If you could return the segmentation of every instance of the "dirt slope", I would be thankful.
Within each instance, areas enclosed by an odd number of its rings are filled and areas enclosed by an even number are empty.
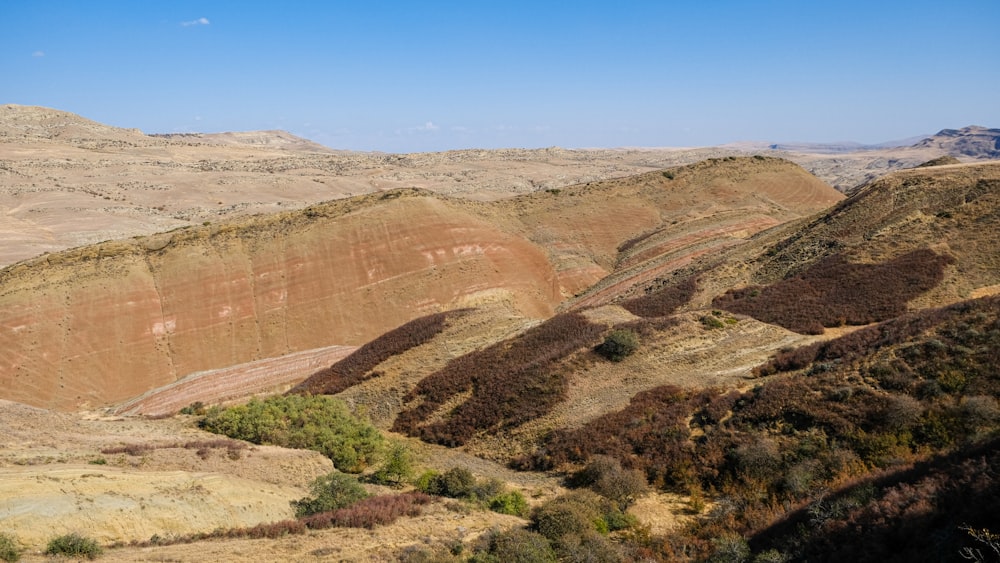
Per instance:
[[[358,345],[420,314],[472,304],[499,291],[509,293],[519,310],[528,316],[546,317],[560,298],[554,273],[542,250],[439,198],[412,191],[315,207],[306,211],[217,226],[200,227],[149,238],[111,243],[50,256],[0,271],[0,377],[6,398],[61,409],[117,402],[197,372],[329,345]]]

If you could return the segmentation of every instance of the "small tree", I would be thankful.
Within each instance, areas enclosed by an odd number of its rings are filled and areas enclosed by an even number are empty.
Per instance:
[[[310,489],[312,496],[291,502],[297,517],[302,517],[347,507],[367,497],[367,493],[354,477],[340,472],[333,472],[315,479]]]
[[[648,490],[648,485],[644,474],[638,470],[627,470],[622,467],[618,459],[604,455],[594,455],[585,468],[573,476],[572,483],[578,486],[585,486],[602,496],[615,502],[623,510],[633,503]]]
[[[637,334],[631,330],[623,329],[617,329],[610,332],[602,344],[598,345],[595,350],[600,355],[613,362],[619,362],[634,353],[639,348],[639,339]]]
[[[392,446],[389,451],[385,461],[371,476],[371,481],[378,484],[399,487],[412,478],[414,473],[411,454],[405,446],[397,443]]]

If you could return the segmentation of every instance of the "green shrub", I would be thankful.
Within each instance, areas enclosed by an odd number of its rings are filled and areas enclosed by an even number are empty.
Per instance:
[[[319,451],[331,459],[338,470],[354,473],[360,472],[374,460],[383,445],[382,435],[372,425],[353,416],[343,402],[326,396],[290,396],[273,396],[263,400],[253,399],[247,404],[224,409],[212,408],[200,423],[201,427],[209,431],[258,444],[267,444]]]
[[[564,537],[574,535],[579,536],[594,530],[607,531],[607,527],[602,518],[599,497],[590,491],[581,490],[573,492],[554,498],[535,510],[532,519],[534,529],[547,538],[555,542],[561,541]]]
[[[620,362],[635,352],[639,346],[639,341],[638,336],[635,332],[625,329],[615,329],[605,338],[604,342],[597,346],[595,350],[600,355],[613,362]]]
[[[403,444],[394,444],[390,449],[385,461],[370,477],[370,481],[377,484],[397,487],[401,486],[413,477],[412,457],[408,449]]]
[[[438,495],[437,487],[439,482],[440,472],[433,470],[426,470],[417,477],[413,482],[414,487],[418,490],[427,494]]]
[[[19,560],[22,552],[22,550],[16,538],[6,533],[0,532],[0,560],[8,562],[15,562]]]
[[[495,512],[511,515],[523,517],[527,515],[528,509],[527,501],[519,491],[512,491],[508,492],[502,492],[494,496],[489,502],[490,509]]]
[[[430,486],[430,493],[453,498],[461,498],[470,496],[476,484],[476,479],[470,471],[464,468],[454,467],[436,478],[434,483]]]
[[[338,472],[334,472],[318,478],[312,484],[310,489],[312,496],[291,502],[297,518],[348,507],[369,495],[355,478],[346,474]]]
[[[54,538],[48,543],[44,554],[49,555],[77,557],[84,557],[88,559],[95,559],[103,553],[103,549],[99,545],[94,539],[84,537],[76,533],[72,533]]]
[[[700,318],[701,323],[708,329],[719,329],[725,327],[725,323],[721,320],[715,316],[705,315]]]

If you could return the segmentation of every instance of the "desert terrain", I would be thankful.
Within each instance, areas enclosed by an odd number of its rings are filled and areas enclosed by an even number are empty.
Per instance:
[[[103,560],[465,560],[503,530],[538,529],[545,507],[571,494],[578,470],[604,455],[645,476],[648,492],[628,500],[629,528],[588,540],[623,560],[695,560],[719,549],[720,530],[738,532],[755,552],[809,553],[813,545],[784,543],[781,524],[876,475],[885,491],[913,475],[990,462],[1000,417],[993,362],[1000,256],[995,237],[1000,185],[996,130],[977,127],[944,131],[904,146],[742,144],[712,148],[477,150],[398,155],[333,150],[282,132],[158,135],[110,127],[56,109],[0,106],[0,525],[25,547],[23,560],[39,560],[49,538],[82,532],[106,547]],[[407,451],[420,471],[463,469],[521,494],[534,513],[499,514],[474,503],[438,495],[409,516],[369,529],[334,527],[259,539],[201,535],[295,521],[294,505],[334,463],[319,452],[226,438],[199,427],[206,408],[285,394],[331,395]],[[633,339],[628,355],[610,360],[601,346],[623,331]],[[369,494],[393,496],[421,486],[368,484]],[[802,385],[776,408],[764,400],[791,385]],[[809,479],[769,481],[756,467]],[[573,560],[572,542],[551,540],[563,559]],[[807,396],[824,402],[792,417]],[[815,459],[798,458],[809,435]],[[744,501],[743,518],[723,508]],[[989,499],[993,483],[975,483]],[[985,527],[978,512],[963,515]],[[675,452],[669,464],[655,452]]]

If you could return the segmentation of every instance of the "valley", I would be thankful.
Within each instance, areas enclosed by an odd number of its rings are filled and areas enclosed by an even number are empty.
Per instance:
[[[44,108],[2,106],[0,115],[0,486],[0,524],[25,546],[24,560],[36,560],[53,534],[85,532],[107,548],[101,560],[463,560],[472,555],[501,557],[502,539],[532,533],[566,561],[585,550],[619,560],[702,560],[732,546],[794,558],[868,557],[831,543],[853,525],[891,550],[952,550],[970,545],[958,524],[986,527],[1000,496],[996,444],[1000,430],[998,334],[1000,165],[988,149],[996,129],[948,130],[904,147],[731,146],[682,149],[515,149],[398,155],[336,151],[284,133],[148,135]],[[359,469],[371,499],[431,491],[424,506],[374,528],[312,527],[289,504],[310,494],[313,480],[334,470],[331,459],[311,449],[210,433],[200,426],[223,407],[279,396],[333,397],[387,440],[377,460]],[[579,511],[603,510],[604,528],[546,537],[545,514],[576,497]],[[460,469],[492,486],[489,498],[442,494],[416,475]],[[416,473],[398,484],[373,477],[391,456],[393,443],[409,451]],[[925,531],[929,513],[952,528],[908,549],[890,535],[894,525]],[[580,484],[596,462],[618,480],[638,476],[637,492],[618,497],[595,481]],[[517,515],[488,510],[491,501],[514,491],[526,504]],[[605,347],[616,333],[628,352],[609,357]],[[978,495],[979,503],[950,502]]]

